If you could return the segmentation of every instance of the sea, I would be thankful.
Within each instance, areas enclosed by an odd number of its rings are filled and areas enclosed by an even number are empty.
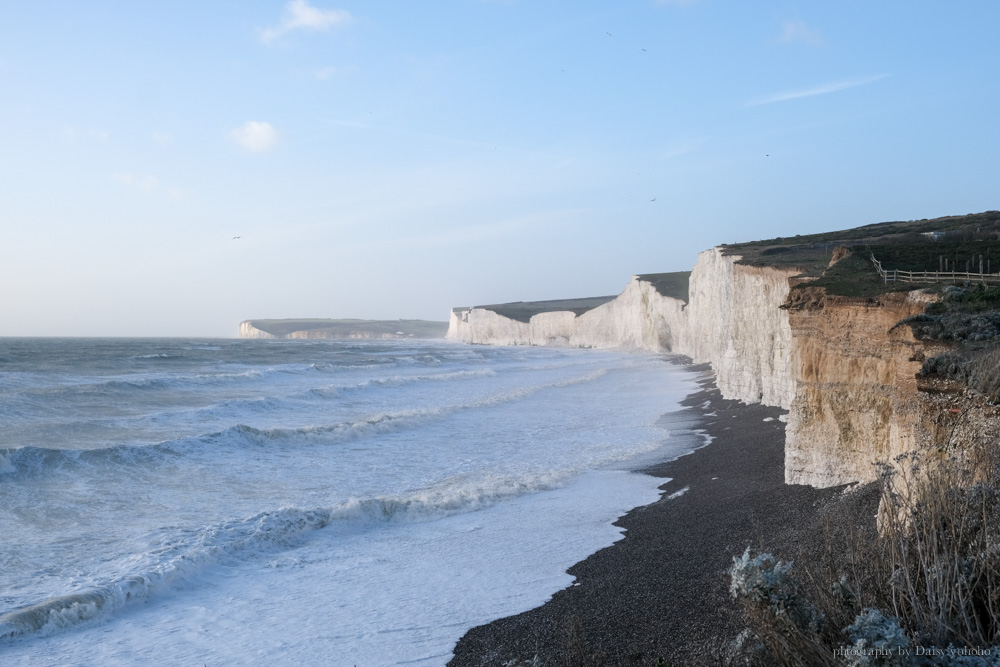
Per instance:
[[[0,338],[0,665],[445,665],[459,637],[476,625],[531,609],[574,582],[566,568],[623,537],[613,522],[631,508],[657,501],[664,480],[635,472],[643,467],[681,455],[705,443],[695,423],[678,418],[681,399],[698,389],[695,374],[663,355],[557,348],[471,346],[443,341]]]

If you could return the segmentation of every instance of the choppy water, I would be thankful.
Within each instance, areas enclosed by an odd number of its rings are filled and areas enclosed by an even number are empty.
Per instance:
[[[659,480],[628,472],[642,462],[673,457],[690,449],[691,440],[669,436],[670,425],[657,420],[695,387],[688,373],[658,357],[582,350],[474,347],[438,342],[249,341],[158,339],[0,339],[0,664],[272,664],[441,665],[449,659],[455,642],[469,627],[536,606],[572,581],[565,568],[621,537],[611,522],[629,508],[656,500]]]

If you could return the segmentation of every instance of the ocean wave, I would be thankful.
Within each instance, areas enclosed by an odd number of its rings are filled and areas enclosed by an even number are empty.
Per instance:
[[[216,385],[237,382],[256,381],[275,371],[270,369],[266,371],[252,370],[236,373],[210,373],[189,375],[117,377],[97,382],[88,382],[28,388],[10,395],[9,399],[43,397],[47,399],[59,396],[105,396],[137,391],[182,389],[193,386]]]
[[[288,402],[281,397],[271,396],[261,396],[253,398],[229,398],[214,404],[180,410],[174,410],[158,412],[136,418],[142,421],[147,421],[157,424],[168,424],[178,418],[189,420],[196,417],[199,421],[210,419],[236,418],[247,415],[258,415],[277,412],[288,408]]]
[[[245,450],[249,447],[264,448],[315,444],[334,445],[372,436],[415,428],[460,412],[481,409],[521,400],[546,389],[560,388],[595,381],[608,371],[599,369],[586,374],[550,383],[523,387],[470,402],[423,409],[416,409],[370,415],[363,418],[334,423],[291,427],[260,427],[239,423],[219,431],[162,442],[154,445],[125,444],[89,449],[58,449],[30,446],[0,449],[0,475],[44,474],[69,466],[93,466],[103,475],[107,466],[148,466],[163,462],[174,462],[178,456],[196,455],[209,450],[215,456]]]
[[[216,432],[148,445],[119,445],[89,449],[59,449],[31,446],[9,449],[0,449],[0,477],[7,475],[25,476],[46,474],[69,468],[78,474],[80,468],[91,467],[104,475],[109,467],[154,466],[158,464],[174,462],[180,456],[196,455],[208,451],[217,457],[249,448],[285,447],[312,444],[332,445],[351,441],[364,437],[417,427],[453,411],[454,409],[431,410],[416,410],[397,413],[376,415],[360,420],[339,422],[334,424],[263,428],[244,424],[238,424]]]
[[[187,374],[163,374],[123,376],[116,376],[101,380],[58,385],[29,387],[13,394],[50,396],[83,394],[104,394],[111,392],[142,390],[168,390],[204,386],[217,386],[236,383],[254,382],[278,375],[301,375],[314,372],[331,373],[354,370],[391,367],[396,364],[390,362],[354,365],[344,365],[317,363],[284,364],[235,372],[218,372]],[[141,358],[170,358],[170,354],[157,354],[145,355]]]
[[[51,597],[0,614],[0,642],[47,635],[104,622],[129,604],[196,584],[199,577],[210,576],[209,570],[216,566],[243,562],[299,545],[307,533],[335,525],[351,531],[372,529],[384,524],[432,521],[457,514],[477,511],[520,496],[556,488],[565,484],[570,474],[546,470],[520,476],[506,475],[477,479],[454,477],[428,488],[400,495],[350,499],[335,506],[307,509],[291,507],[259,513],[246,519],[223,522],[197,531],[166,529],[151,543],[148,553],[128,559],[134,564],[129,571],[105,584],[69,594]]]
[[[382,387],[394,387],[423,382],[445,382],[455,380],[489,377],[495,376],[496,372],[490,368],[481,370],[459,371],[427,375],[397,376],[367,380],[351,385],[340,385],[332,384],[319,387],[315,387],[297,395],[302,397],[311,396],[323,398],[331,398],[336,397],[346,392]]]

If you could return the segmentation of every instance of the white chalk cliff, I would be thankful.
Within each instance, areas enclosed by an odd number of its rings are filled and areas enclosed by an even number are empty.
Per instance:
[[[921,346],[907,327],[894,327],[901,319],[923,310],[927,299],[918,292],[887,297],[877,301],[826,297],[820,290],[803,289],[790,301],[791,280],[799,271],[738,264],[739,256],[725,255],[720,247],[701,253],[690,277],[688,303],[659,294],[652,284],[635,276],[618,298],[577,316],[570,312],[550,312],[533,315],[528,323],[517,321],[482,308],[454,308],[446,338],[467,343],[505,345],[555,345],[600,348],[622,348],[689,355],[696,363],[710,362],[724,397],[789,409],[786,437],[785,481],[822,487],[875,479],[875,461],[885,461],[918,445],[922,416],[916,380]]]
[[[556,345],[597,348],[621,348],[685,354],[697,362],[710,362],[716,372],[718,386],[727,397],[789,408],[794,392],[789,373],[790,331],[787,313],[779,308],[788,297],[789,279],[796,272],[737,265],[738,256],[725,256],[719,248],[702,252],[690,278],[689,303],[659,294],[653,285],[635,276],[616,299],[576,316],[570,312],[537,313],[526,324],[482,308],[457,308],[452,311],[447,338],[468,343],[503,345]]]
[[[254,326],[251,320],[241,321],[239,327],[238,338],[245,339],[273,339],[277,338],[275,335],[261,330]]]

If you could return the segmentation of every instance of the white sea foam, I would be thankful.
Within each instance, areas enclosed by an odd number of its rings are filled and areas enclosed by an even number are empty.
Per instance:
[[[7,546],[0,555],[0,651],[5,662],[30,663],[41,657],[63,664],[135,664],[170,657],[183,664],[303,664],[336,660],[345,664],[444,664],[454,641],[473,625],[535,606],[570,581],[565,568],[620,536],[610,522],[633,506],[654,500],[661,480],[625,472],[632,467],[689,451],[706,441],[689,413],[659,419],[696,385],[681,370],[653,358],[594,351],[480,348],[434,343],[241,341],[214,343],[38,341],[10,353],[0,339],[0,354],[21,364],[7,383],[17,395],[17,411],[0,441],[0,527]]]
[[[0,640],[35,634],[45,636],[97,619],[104,620],[127,605],[187,584],[210,568],[233,561],[246,561],[277,550],[294,547],[303,533],[324,528],[335,522],[355,532],[385,523],[407,523],[432,521],[456,514],[479,511],[510,499],[560,487],[571,477],[570,471],[544,471],[532,475],[520,476],[509,475],[476,479],[458,478],[446,480],[429,488],[394,497],[352,498],[334,507],[306,509],[291,507],[263,512],[243,520],[231,521],[208,527],[191,536],[172,534],[159,538],[157,546],[144,555],[129,558],[139,566],[117,579],[87,590],[45,599],[0,615]]]
[[[667,496],[667,499],[670,500],[675,499],[683,495],[690,490],[690,486],[686,486],[681,489]]]

